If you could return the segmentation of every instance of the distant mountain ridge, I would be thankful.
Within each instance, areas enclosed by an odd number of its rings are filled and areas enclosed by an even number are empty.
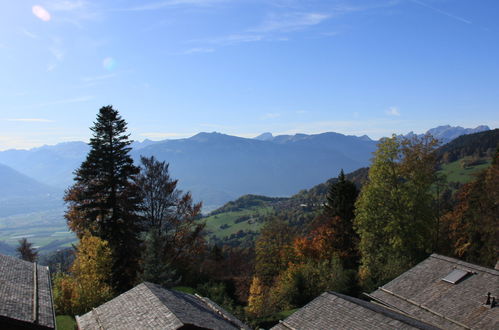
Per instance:
[[[138,162],[141,155],[150,156],[169,162],[172,176],[179,179],[182,189],[191,191],[195,199],[203,201],[206,208],[211,209],[245,194],[255,194],[271,196],[289,196],[299,190],[309,188],[331,177],[335,177],[341,168],[348,172],[368,165],[377,142],[371,139],[366,135],[359,137],[330,132],[318,134],[273,135],[268,132],[252,139],[244,138],[214,132],[197,134],[189,138],[172,140],[133,142],[132,156]],[[73,173],[85,158],[90,147],[84,142],[68,142],[50,146],[45,146],[28,150],[9,150],[0,152],[0,162],[25,175],[35,179],[43,184],[55,187],[61,192],[73,183]],[[449,138],[468,132],[487,130],[488,126],[480,126],[474,129],[466,129],[447,125],[428,130],[441,138]]]
[[[473,134],[490,130],[489,126],[485,125],[480,125],[475,128],[465,128],[458,126],[442,125],[444,126],[439,126],[428,130],[425,134],[429,134],[438,139],[444,144],[449,142],[463,135]],[[415,135],[419,136],[423,136],[424,134],[416,134],[412,132],[405,135],[407,137],[411,137]]]

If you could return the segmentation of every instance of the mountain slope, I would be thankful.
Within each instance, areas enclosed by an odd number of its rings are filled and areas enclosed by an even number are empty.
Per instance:
[[[192,191],[195,198],[204,200],[205,206],[220,205],[243,194],[250,194],[276,196],[288,196],[301,189],[317,184],[338,173],[340,169],[350,171],[366,165],[375,147],[375,142],[362,140],[356,137],[348,137],[334,133],[295,136],[284,141],[277,140],[267,141],[241,138],[217,133],[200,133],[188,139],[172,140],[158,143],[133,152],[134,158],[138,159],[139,155],[150,156],[169,162],[172,175],[180,180],[182,188]]]
[[[57,190],[39,182],[23,174],[22,174],[8,166],[0,164],[0,185],[0,200],[2,199],[15,197],[43,195],[49,195],[55,193]]]
[[[13,168],[18,171],[43,183],[65,189],[72,183],[73,176],[73,172],[81,163],[84,159],[89,149],[88,145],[83,142],[67,142],[58,144],[54,146],[45,146],[28,150],[9,150],[0,152],[0,162]]]

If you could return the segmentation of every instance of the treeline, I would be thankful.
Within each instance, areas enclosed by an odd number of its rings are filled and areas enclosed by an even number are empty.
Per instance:
[[[468,135],[463,135],[444,145],[437,150],[437,161],[441,163],[447,163],[456,161],[464,157],[469,156],[474,158],[491,157],[494,155],[499,139],[499,129],[492,130]]]

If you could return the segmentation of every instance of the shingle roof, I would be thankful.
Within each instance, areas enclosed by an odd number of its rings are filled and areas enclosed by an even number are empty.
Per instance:
[[[0,325],[7,323],[43,329],[51,329],[55,328],[55,324],[50,277],[48,267],[37,265],[33,263],[16,258],[0,254]]]
[[[487,293],[490,292],[492,297],[499,298],[499,271],[479,266],[444,256],[434,254],[411,269],[372,293],[371,296],[377,301],[396,308],[414,317],[447,329],[464,329],[469,328],[492,329],[499,329],[499,307],[492,308],[488,305],[484,305],[487,299]],[[456,269],[465,271],[469,274],[454,284],[441,280]]]
[[[166,289],[151,283],[145,282],[81,316],[75,318],[80,329],[178,329],[184,325],[212,329],[248,329],[244,324],[210,300],[202,297]]]
[[[437,328],[396,312],[386,307],[334,292],[325,292],[308,304],[272,328],[272,330],[285,330],[294,329],[298,330],[321,329],[426,329],[428,330]]]

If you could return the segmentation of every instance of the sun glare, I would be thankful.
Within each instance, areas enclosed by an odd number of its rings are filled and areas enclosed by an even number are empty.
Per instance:
[[[32,7],[32,13],[41,20],[46,22],[51,20],[51,16],[49,12],[46,9],[39,5],[36,5]]]

